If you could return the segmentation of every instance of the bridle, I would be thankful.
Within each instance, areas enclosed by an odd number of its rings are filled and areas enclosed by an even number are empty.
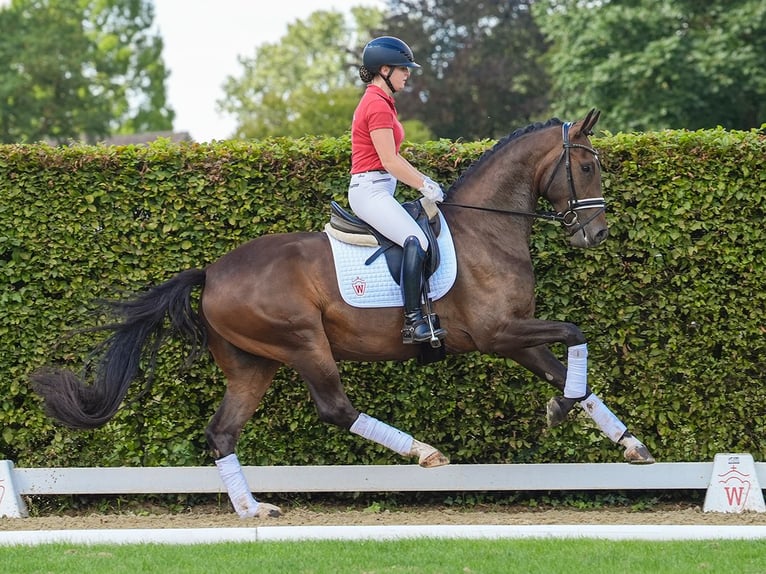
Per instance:
[[[568,187],[570,196],[567,203],[567,210],[556,213],[556,220],[561,222],[567,229],[569,236],[580,230],[606,209],[606,203],[603,197],[583,199],[578,199],[576,193],[572,174],[570,149],[575,148],[583,149],[593,154],[598,164],[598,152],[591,147],[582,144],[572,143],[569,137],[569,131],[573,123],[567,122],[562,125],[563,149],[542,194],[543,197],[548,197],[548,192],[562,162],[564,161]],[[580,224],[578,211],[596,209],[598,210],[584,222]]]
[[[526,212],[455,203],[454,202],[442,203],[441,206],[452,206],[505,214],[522,216],[560,222],[567,230],[569,236],[574,235],[607,208],[603,197],[582,199],[577,198],[571,166],[571,148],[578,148],[583,149],[593,154],[598,164],[598,153],[594,148],[581,144],[570,142],[569,131],[573,122],[565,122],[562,126],[563,149],[541,195],[547,198],[551,186],[562,164],[565,166],[568,187],[570,196],[567,203],[567,209],[557,212],[550,211],[544,212]],[[585,221],[581,223],[579,212],[591,209],[598,210]]]

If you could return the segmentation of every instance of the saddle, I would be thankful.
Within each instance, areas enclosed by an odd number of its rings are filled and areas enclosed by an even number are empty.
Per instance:
[[[331,235],[340,241],[356,245],[379,247],[365,262],[367,266],[384,254],[390,274],[396,283],[400,283],[401,267],[403,248],[380,233],[364,221],[347,211],[335,201],[331,201],[331,213],[330,220],[325,227],[325,232]],[[424,232],[428,240],[429,247],[426,253],[426,260],[424,268],[424,278],[428,279],[438,268],[440,259],[438,244],[436,240],[441,230],[441,222],[439,216],[439,212],[434,203],[424,199],[419,199],[401,204],[404,208],[417,223]]]

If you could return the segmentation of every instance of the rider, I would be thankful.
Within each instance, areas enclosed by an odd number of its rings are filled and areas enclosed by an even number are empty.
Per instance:
[[[426,255],[429,245],[426,236],[415,221],[394,197],[397,181],[401,181],[421,192],[424,197],[433,202],[441,202],[444,198],[443,191],[438,184],[420,172],[398,153],[404,136],[404,129],[398,119],[393,95],[404,88],[412,69],[421,67],[415,62],[411,48],[400,39],[388,35],[372,39],[364,48],[359,75],[367,87],[354,113],[351,134],[351,176],[348,195],[349,203],[355,214],[403,249],[400,283],[404,305],[404,325],[402,333],[404,343],[420,343],[432,340],[431,328],[421,309],[421,296]],[[446,330],[434,328],[434,336],[441,339],[446,335]]]

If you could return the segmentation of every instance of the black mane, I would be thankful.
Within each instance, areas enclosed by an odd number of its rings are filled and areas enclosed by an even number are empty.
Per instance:
[[[558,118],[554,117],[544,122],[537,122],[530,124],[526,127],[517,129],[497,142],[493,147],[483,152],[483,154],[466,169],[452,185],[449,189],[448,193],[456,191],[467,177],[468,177],[482,165],[486,160],[496,152],[507,145],[525,135],[532,132],[554,126],[559,126],[564,123]]]

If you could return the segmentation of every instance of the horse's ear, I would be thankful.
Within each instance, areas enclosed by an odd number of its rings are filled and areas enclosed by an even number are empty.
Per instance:
[[[598,121],[601,112],[595,108],[592,108],[588,113],[583,121],[579,131],[581,135],[588,136],[593,135],[593,128]]]

